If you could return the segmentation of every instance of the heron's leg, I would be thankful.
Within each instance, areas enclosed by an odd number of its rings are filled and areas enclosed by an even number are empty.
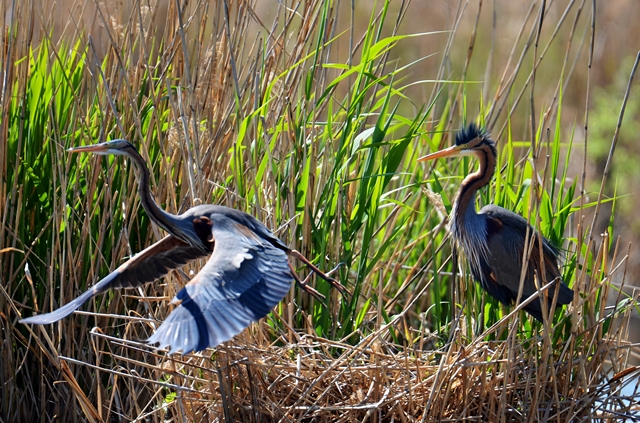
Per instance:
[[[343,262],[339,262],[334,268],[327,272],[326,273],[327,276],[331,276],[334,273],[339,270],[339,268],[345,265],[345,263]],[[340,284],[341,287],[344,288],[344,286]]]
[[[291,250],[286,253],[302,261],[306,265],[314,272],[323,279],[330,283],[333,287],[339,290],[342,295],[349,294],[350,296],[350,293],[346,287],[345,287],[333,278],[323,272],[314,265],[300,253],[296,250]],[[336,268],[332,269],[330,273],[334,272],[340,267],[341,263]]]
[[[307,284],[307,280],[308,278],[303,281],[298,277],[293,266],[289,262],[289,268],[290,266],[292,276],[298,285],[305,291],[316,298],[326,309],[326,305],[324,301],[326,298],[325,296]]]

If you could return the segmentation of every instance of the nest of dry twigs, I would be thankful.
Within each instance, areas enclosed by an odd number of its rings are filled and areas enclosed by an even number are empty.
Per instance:
[[[108,385],[114,387],[108,409],[127,420],[197,422],[213,421],[278,422],[309,421],[412,421],[582,421],[597,415],[606,417],[634,416],[634,402],[620,394],[620,384],[638,374],[638,369],[631,367],[608,381],[590,379],[590,375],[601,375],[604,362],[622,363],[627,344],[602,339],[592,355],[571,360],[571,343],[556,346],[554,355],[544,354],[536,359],[549,341],[544,335],[524,341],[519,337],[508,335],[501,341],[473,341],[462,347],[461,339],[453,339],[443,348],[436,350],[420,350],[416,348],[400,348],[385,339],[399,319],[395,320],[353,345],[296,333],[290,338],[282,332],[277,345],[256,346],[265,340],[266,325],[259,324],[217,349],[184,356],[168,356],[144,344],[116,339],[93,330],[94,345],[102,345],[97,365],[63,357],[56,357],[67,387],[75,397],[89,420],[101,421],[104,410],[83,392],[68,366],[83,366],[96,378],[108,378]]]

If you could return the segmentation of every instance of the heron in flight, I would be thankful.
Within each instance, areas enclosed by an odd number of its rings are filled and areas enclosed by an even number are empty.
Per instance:
[[[169,347],[171,353],[180,351],[184,354],[216,346],[238,334],[252,322],[263,318],[286,295],[293,279],[306,291],[317,297],[324,297],[298,278],[287,257],[295,257],[342,293],[348,292],[345,287],[321,271],[296,250],[290,249],[259,221],[247,213],[217,205],[198,205],[179,215],[166,212],[157,205],[150,192],[149,171],[144,160],[131,143],[120,139],[98,144],[68,149],[71,153],[90,152],[102,155],[124,155],[133,161],[139,173],[138,191],[142,205],[151,219],[170,234],[134,256],[74,300],[52,312],[21,319],[22,324],[49,324],[68,316],[91,298],[112,288],[136,287],[155,280],[195,259],[210,256],[205,266],[176,296],[171,303],[179,304],[148,340],[152,344],[158,344],[159,348]]]
[[[550,289],[540,294],[545,297],[546,308],[550,312],[554,296],[556,296],[556,307],[571,303],[575,293],[562,280],[558,265],[558,249],[553,246],[549,240],[539,234],[522,216],[498,206],[491,204],[484,207],[477,214],[475,207],[476,192],[489,183],[495,172],[497,154],[495,142],[481,129],[473,123],[456,135],[454,146],[419,158],[418,162],[453,156],[476,156],[479,162],[478,171],[469,174],[462,182],[454,201],[449,224],[449,229],[453,239],[462,249],[469,263],[474,279],[493,297],[505,305],[512,305],[517,299],[521,279],[526,239],[532,242],[524,276],[522,299],[526,299],[547,283],[553,283]],[[543,321],[541,297],[537,297],[523,308],[538,321]]]

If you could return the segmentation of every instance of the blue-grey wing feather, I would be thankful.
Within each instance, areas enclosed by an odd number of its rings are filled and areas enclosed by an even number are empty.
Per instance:
[[[51,312],[23,319],[19,322],[27,324],[46,324],[53,323],[69,315],[91,298],[112,288],[135,287],[155,280],[167,274],[170,270],[175,269],[195,259],[206,256],[208,254],[192,247],[188,244],[170,235],[141,251],[75,299],[61,307]]]
[[[292,278],[286,251],[257,235],[242,222],[222,213],[212,213],[209,217],[212,222],[212,232],[215,242],[214,250],[208,262],[194,278],[178,293],[173,301],[180,303],[149,339],[148,343],[157,344],[160,348],[169,347],[171,353],[180,351],[184,354],[216,346],[238,334],[252,322],[266,316],[273,307],[278,304],[290,289]]]

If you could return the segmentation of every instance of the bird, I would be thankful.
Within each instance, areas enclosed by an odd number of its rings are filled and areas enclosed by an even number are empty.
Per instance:
[[[554,284],[540,295],[547,297],[545,302],[550,312],[554,295],[556,296],[556,308],[571,303],[574,297],[574,291],[563,282],[558,265],[559,251],[550,241],[539,233],[521,216],[511,211],[493,204],[487,205],[476,213],[475,200],[477,191],[490,182],[496,170],[496,160],[497,156],[496,143],[486,131],[475,123],[471,123],[456,134],[454,146],[417,158],[419,162],[454,156],[475,156],[479,163],[478,170],[467,175],[461,184],[454,200],[448,226],[449,231],[455,244],[460,247],[467,259],[473,277],[488,294],[503,304],[509,306],[517,301],[523,264],[523,257],[527,240],[533,244],[528,255],[521,300],[525,300],[547,283]],[[543,322],[542,303],[539,296],[525,306],[524,310],[539,321]]]
[[[288,257],[300,259],[308,268],[340,291],[343,295],[348,292],[347,288],[320,270],[296,250],[289,248],[258,220],[245,212],[218,205],[205,204],[196,206],[179,215],[175,215],[162,210],[153,199],[149,183],[150,175],[146,162],[131,143],[123,139],[68,149],[72,153],[88,152],[100,155],[124,155],[132,161],[138,172],[138,192],[142,206],[150,218],[169,234],[132,257],[75,299],[54,311],[22,319],[20,323],[44,325],[56,322],[69,315],[91,298],[112,288],[131,288],[155,281],[169,272],[199,258],[210,256],[203,268],[180,290],[172,301],[177,306],[146,342],[168,349],[170,354],[179,352],[183,354],[212,348],[230,339],[269,313],[271,309],[283,299],[294,280],[305,290],[320,300],[325,297],[297,276]]]

